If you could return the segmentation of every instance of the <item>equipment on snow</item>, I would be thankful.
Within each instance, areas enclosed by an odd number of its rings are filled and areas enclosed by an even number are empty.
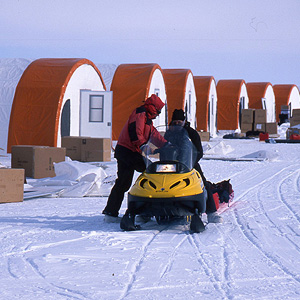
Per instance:
[[[233,200],[234,196],[234,191],[230,182],[230,178],[229,180],[224,180],[220,182],[216,183],[212,183],[209,181],[207,181],[207,187],[210,188],[211,191],[213,195],[217,208],[218,210],[219,204],[220,203],[228,203]]]
[[[197,152],[185,129],[182,127],[174,132],[179,139],[181,143],[176,145],[168,143],[162,148],[155,147],[151,140],[151,135],[147,147],[147,153],[142,152],[146,165],[146,170],[137,179],[128,194],[128,207],[127,211],[123,217],[120,225],[121,229],[128,231],[139,229],[135,224],[135,215],[155,217],[158,224],[162,221],[166,221],[173,220],[177,218],[191,216],[190,229],[193,232],[202,232],[205,228],[200,215],[205,212],[207,194],[201,176],[193,167],[197,156]],[[149,147],[152,149],[150,152]]]

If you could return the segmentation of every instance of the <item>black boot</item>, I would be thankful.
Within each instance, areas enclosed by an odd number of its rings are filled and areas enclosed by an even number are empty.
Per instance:
[[[205,226],[202,221],[200,216],[198,214],[194,214],[191,219],[190,228],[191,232],[195,233],[199,233],[204,231],[205,230]]]
[[[124,216],[122,218],[120,224],[120,228],[126,231],[132,231],[139,230],[141,227],[139,225],[135,225],[135,215],[131,215],[130,213],[126,212]]]

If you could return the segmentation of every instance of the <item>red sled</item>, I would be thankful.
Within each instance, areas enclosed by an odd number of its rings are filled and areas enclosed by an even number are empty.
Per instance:
[[[207,181],[207,188],[210,189],[215,205],[217,210],[222,211],[227,207],[228,207],[233,200],[234,196],[234,192],[230,183],[229,180],[223,180],[222,182],[214,183]]]
[[[292,134],[290,137],[290,140],[300,140],[300,135],[296,134]]]
[[[214,201],[216,206],[217,211],[218,210],[220,206],[219,197],[218,193],[214,193],[213,196]]]

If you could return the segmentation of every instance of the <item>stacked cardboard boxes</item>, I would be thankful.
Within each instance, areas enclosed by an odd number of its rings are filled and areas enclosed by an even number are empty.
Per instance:
[[[266,123],[267,121],[266,110],[262,109],[255,109],[254,114],[254,124],[253,128],[255,132],[256,131],[266,132]]]
[[[300,109],[293,109],[292,112],[292,116],[290,119],[290,128],[287,129],[286,134],[286,139],[292,139],[293,136],[297,136],[297,138],[300,134]]]
[[[300,109],[293,109],[292,113],[292,117],[290,119],[290,127],[292,127],[296,125],[300,124]]]
[[[85,162],[106,161],[110,161],[111,159],[111,140],[107,138],[87,138],[89,139],[84,139],[82,140],[81,149],[81,161]]]
[[[0,194],[0,203],[21,202],[23,201],[24,181],[24,169],[12,169],[0,168],[0,187],[1,185]]]
[[[267,119],[266,110],[262,109],[244,109],[242,110],[241,123],[241,132],[254,131],[266,132],[272,135],[273,134],[277,134],[277,124],[276,122],[272,123],[267,123]]]
[[[12,146],[11,157],[11,164],[12,168],[21,168],[25,169],[25,176],[38,179],[39,178],[52,177],[56,176],[54,169],[54,163],[65,161],[66,149],[64,148],[41,146],[17,145],[19,146]]]
[[[111,161],[111,139],[107,138],[78,137],[67,137],[62,137],[62,147],[66,147],[66,155],[73,160],[84,162]]]
[[[81,161],[81,146],[82,140],[84,137],[79,138],[77,137],[73,137],[67,136],[69,137],[62,137],[62,142],[61,140],[62,147],[66,148],[66,156],[70,157],[73,160]]]
[[[241,131],[242,133],[246,133],[247,131],[251,131],[253,130],[254,114],[254,109],[244,109],[242,110],[241,121]]]

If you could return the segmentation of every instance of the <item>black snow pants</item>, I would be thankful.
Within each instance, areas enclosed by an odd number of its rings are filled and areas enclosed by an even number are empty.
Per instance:
[[[107,204],[102,213],[117,217],[124,198],[124,194],[128,191],[132,183],[134,171],[143,172],[146,168],[145,163],[141,154],[137,152],[134,152],[127,148],[119,145],[117,145],[115,151],[115,157],[117,160],[117,178],[115,183],[108,198]]]
[[[206,203],[206,213],[212,213],[217,211],[214,199],[213,200],[213,195],[211,191],[211,190],[207,184],[207,181],[201,168],[199,163],[197,162],[194,166],[195,169],[199,172],[201,176],[205,187],[207,191],[207,195],[208,195]]]

